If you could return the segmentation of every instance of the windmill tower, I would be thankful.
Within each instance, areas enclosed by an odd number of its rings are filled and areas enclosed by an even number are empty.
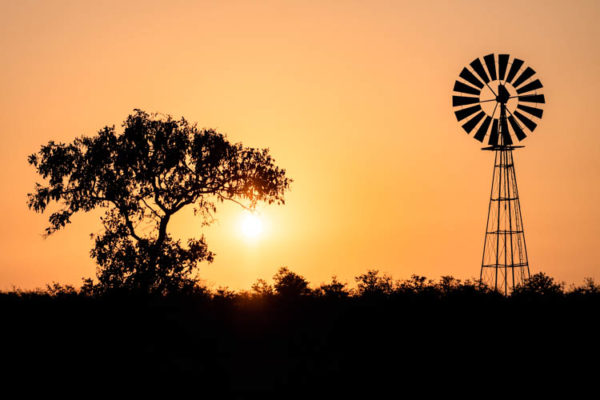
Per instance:
[[[488,143],[482,150],[495,152],[492,182],[480,276],[481,280],[491,288],[506,294],[530,276],[529,266],[513,156],[513,150],[525,146],[515,145],[526,138],[526,131],[533,132],[537,125],[535,119],[541,119],[543,114],[541,107],[545,102],[545,96],[539,92],[543,86],[532,68],[524,66],[524,62],[507,54],[490,54],[483,57],[483,61],[478,57],[461,71],[453,89],[455,93],[452,98],[455,115],[465,131],[481,143]]]

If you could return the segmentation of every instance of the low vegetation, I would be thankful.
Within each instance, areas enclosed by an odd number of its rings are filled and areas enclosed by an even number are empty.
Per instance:
[[[258,280],[249,291],[233,291],[227,288],[211,289],[198,285],[181,292],[157,295],[104,289],[87,280],[81,288],[54,284],[37,291],[14,290],[0,294],[5,350],[2,357],[15,376],[86,382],[111,390],[125,383],[135,388],[192,389],[221,398],[303,398],[317,393],[334,398],[365,392],[373,399],[378,392],[398,393],[408,387],[451,390],[477,383],[493,383],[508,367],[514,375],[555,371],[560,357],[570,357],[570,369],[583,368],[585,359],[598,359],[598,306],[600,302],[600,286],[589,278],[580,286],[567,287],[544,274],[535,274],[508,298],[476,282],[459,280],[448,276],[435,281],[417,275],[400,282],[373,269],[356,277],[352,285],[334,278],[314,287],[302,276],[282,267],[270,281]]]
[[[408,280],[394,280],[391,276],[374,269],[354,277],[355,285],[340,281],[337,276],[333,276],[330,282],[314,287],[302,276],[292,271],[287,267],[281,267],[272,278],[272,284],[263,279],[257,279],[249,291],[234,291],[225,286],[212,289],[197,282],[192,286],[161,294],[140,293],[129,289],[105,287],[94,282],[90,279],[84,279],[82,286],[78,288],[57,283],[48,284],[46,288],[29,291],[17,289],[0,293],[4,300],[11,299],[72,299],[77,298],[98,299],[119,296],[155,299],[187,298],[219,303],[226,302],[232,304],[255,301],[259,302],[304,301],[310,299],[361,301],[390,301],[405,299],[445,302],[457,299],[480,298],[506,303],[525,300],[550,301],[565,301],[584,298],[592,299],[600,296],[600,285],[591,278],[585,278],[583,285],[572,285],[567,288],[564,282],[559,282],[544,273],[534,274],[507,297],[490,289],[487,285],[476,280],[462,280],[449,276],[443,276],[436,281],[423,276],[413,275]]]

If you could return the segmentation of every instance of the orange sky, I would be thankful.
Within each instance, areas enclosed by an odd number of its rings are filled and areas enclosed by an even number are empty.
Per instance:
[[[41,235],[48,217],[27,210],[26,197],[37,178],[25,158],[49,140],[70,141],[82,134],[92,135],[104,125],[120,124],[134,108],[171,114],[226,133],[231,140],[253,147],[267,147],[294,180],[285,206],[260,208],[265,226],[262,237],[251,242],[239,234],[240,208],[234,205],[222,206],[213,227],[203,228],[189,211],[175,219],[172,234],[183,237],[206,233],[210,248],[218,254],[215,263],[201,266],[201,275],[210,285],[248,288],[257,277],[269,278],[284,264],[318,285],[334,274],[345,281],[373,267],[404,279],[414,273],[435,278],[445,274],[467,279],[479,275],[493,160],[457,123],[451,105],[452,86],[462,67],[480,55],[505,52],[523,59],[538,72],[547,100],[543,121],[515,157],[531,271],[543,271],[568,283],[580,283],[587,275],[600,280],[597,250],[600,244],[600,133],[596,119],[600,89],[600,2],[506,1],[502,2],[466,1],[222,1],[214,2],[172,1],[0,1],[0,166],[0,207],[3,227],[0,231],[0,289],[41,287],[52,281],[79,285],[81,277],[94,276],[89,233],[100,231],[99,213],[76,216],[68,228],[44,240]]]

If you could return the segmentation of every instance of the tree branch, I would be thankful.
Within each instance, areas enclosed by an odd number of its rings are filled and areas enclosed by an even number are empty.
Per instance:
[[[160,201],[158,195],[159,189],[156,183],[156,179],[158,179],[158,177],[155,177],[152,181],[153,190],[154,194],[154,198],[155,202],[164,213],[165,211],[165,215],[168,211],[167,209]]]
[[[233,202],[237,204],[243,208],[249,211],[252,211],[253,209],[254,208],[245,205],[239,201],[234,199],[234,198],[224,196],[220,194],[217,194],[218,197],[223,200],[228,200]]]
[[[141,200],[144,204],[156,217],[161,218],[163,217],[159,215],[158,212],[147,203],[144,198],[141,198]]]
[[[130,232],[130,235],[139,242],[143,241],[144,239],[137,235],[134,228],[132,223],[128,215],[124,213],[121,209],[118,210],[122,213],[120,214],[125,218],[126,224]]]

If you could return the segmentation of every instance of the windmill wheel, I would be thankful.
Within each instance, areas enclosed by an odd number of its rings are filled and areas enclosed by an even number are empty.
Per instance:
[[[487,138],[490,146],[510,145],[517,141],[523,141],[527,136],[526,131],[533,132],[537,126],[536,120],[541,119],[543,114],[542,106],[545,102],[545,96],[539,91],[544,87],[539,79],[535,78],[535,72],[531,67],[525,66],[523,61],[506,54],[488,54],[481,59],[477,58],[461,71],[453,89],[452,103],[457,120],[462,123],[463,129],[469,134],[474,132],[473,137],[481,143]]]

